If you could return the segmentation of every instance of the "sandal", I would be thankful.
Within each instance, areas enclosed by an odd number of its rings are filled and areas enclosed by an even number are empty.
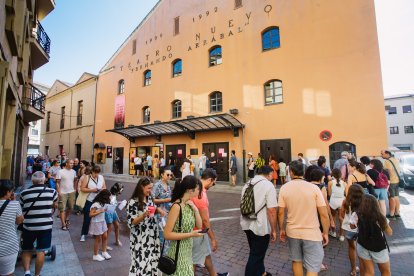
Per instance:
[[[351,271],[350,275],[352,276],[356,276],[360,271],[359,267],[357,266],[355,270],[356,271]]]
[[[70,221],[68,220],[66,220],[65,223],[68,227],[70,225]]]
[[[321,266],[320,271],[327,271],[328,270],[328,266],[327,265],[322,263]]]
[[[67,226],[63,226],[62,225],[61,230],[66,231],[70,230],[69,229]]]

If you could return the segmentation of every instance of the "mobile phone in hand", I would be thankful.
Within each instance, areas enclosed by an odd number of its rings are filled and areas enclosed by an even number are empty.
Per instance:
[[[200,230],[199,233],[207,233],[209,229],[210,228],[207,228]]]

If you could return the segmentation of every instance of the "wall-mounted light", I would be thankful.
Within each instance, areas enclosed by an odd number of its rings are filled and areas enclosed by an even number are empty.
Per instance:
[[[158,124],[162,122],[160,120],[156,120],[155,119],[154,124]]]
[[[230,114],[237,115],[239,113],[238,109],[231,109],[229,110]]]
[[[191,119],[196,118],[194,116],[190,115],[186,117],[188,118],[186,119]]]

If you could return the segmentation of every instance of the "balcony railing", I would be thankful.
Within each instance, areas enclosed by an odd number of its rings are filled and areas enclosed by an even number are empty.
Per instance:
[[[31,85],[27,88],[31,91],[27,91],[29,92],[27,96],[27,93],[26,96],[24,100],[25,103],[28,104],[37,110],[43,113],[44,113],[45,109],[45,103],[46,95],[41,92],[40,90],[35,87]]]
[[[50,52],[50,47],[51,41],[47,34],[44,30],[40,22],[37,22],[37,40],[40,45],[48,56],[49,56]]]

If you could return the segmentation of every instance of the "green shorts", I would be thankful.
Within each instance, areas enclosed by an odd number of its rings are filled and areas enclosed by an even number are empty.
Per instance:
[[[59,199],[58,206],[59,212],[62,212],[68,209],[71,210],[74,208],[75,202],[75,192],[71,192],[73,193],[61,194],[61,195]]]

